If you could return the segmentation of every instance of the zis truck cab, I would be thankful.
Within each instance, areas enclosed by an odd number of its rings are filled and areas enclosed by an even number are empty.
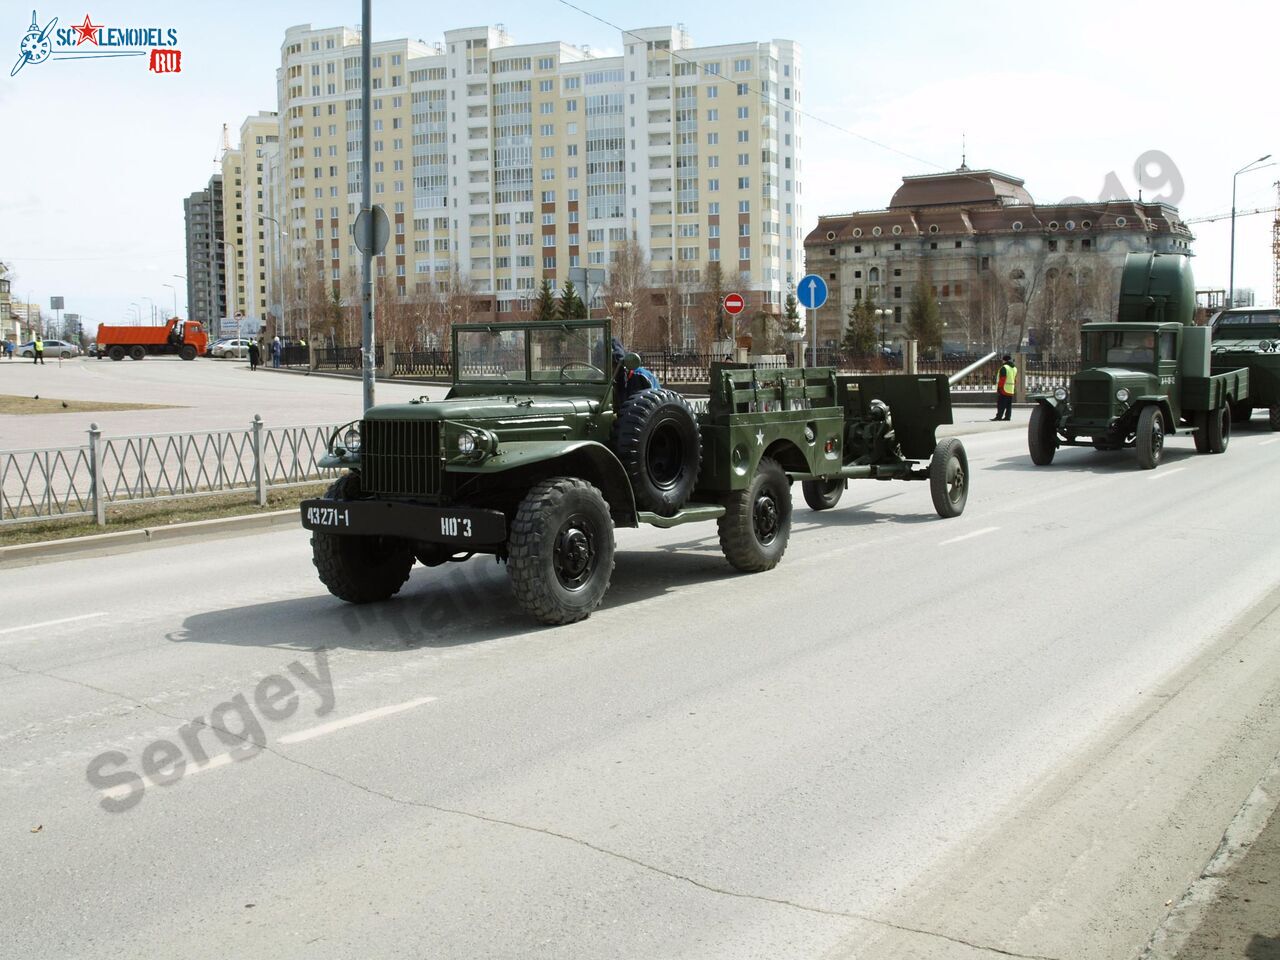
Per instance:
[[[1099,451],[1135,447],[1141,468],[1155,468],[1161,460],[1166,436],[1181,431],[1193,434],[1198,452],[1222,453],[1228,448],[1232,407],[1249,396],[1249,374],[1245,369],[1233,369],[1210,374],[1209,328],[1193,326],[1194,286],[1188,259],[1180,255],[1129,254],[1123,269],[1117,322],[1083,324],[1081,335],[1081,368],[1068,387],[1030,398],[1036,402],[1027,431],[1031,461],[1040,466],[1049,465],[1061,446],[1091,446]]]
[[[669,526],[716,520],[722,550],[730,565],[747,573],[769,570],[780,561],[788,544],[792,513],[791,484],[799,479],[810,507],[821,511],[835,505],[849,478],[929,480],[936,511],[945,518],[960,514],[968,496],[968,462],[959,440],[934,441],[935,426],[951,422],[949,386],[945,377],[837,377],[832,368],[760,369],[744,364],[713,364],[709,398],[698,411],[675,391],[652,388],[635,372],[641,358],[612,348],[608,321],[458,325],[453,330],[453,384],[445,399],[374,406],[335,433],[320,466],[347,470],[322,498],[301,503],[302,524],[312,531],[312,556],[322,582],[339,598],[354,603],[384,600],[400,590],[416,561],[431,567],[488,553],[505,562],[518,604],[537,620],[554,625],[584,619],[599,605],[608,588],[614,564],[614,527]]]
[[[1211,320],[1212,338],[1211,370],[1216,373],[1243,367],[1249,371],[1249,397],[1240,399],[1231,409],[1236,423],[1248,422],[1255,408],[1263,408],[1269,411],[1269,425],[1272,430],[1280,430],[1280,305],[1269,308],[1234,308],[1220,312]]]

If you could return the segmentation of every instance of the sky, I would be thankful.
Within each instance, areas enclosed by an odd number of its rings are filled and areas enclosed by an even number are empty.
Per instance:
[[[1280,7],[1260,2],[1139,4],[1120,0],[1047,5],[1023,2],[765,3],[756,0],[628,3],[609,0],[478,2],[464,12],[450,4],[373,0],[374,39],[442,40],[444,30],[500,22],[518,43],[561,39],[609,56],[622,50],[621,30],[683,22],[696,45],[786,38],[803,45],[802,201],[806,233],[821,215],[884,207],[903,176],[956,168],[965,139],[969,168],[993,168],[1022,178],[1035,200],[1096,199],[1106,188],[1137,196],[1139,160],[1150,161],[1143,179],[1143,197],[1174,196],[1185,218],[1229,213],[1233,173],[1259,156],[1280,152],[1274,73]],[[150,74],[143,59],[46,61],[0,77],[0,257],[16,274],[12,294],[44,304],[56,294],[90,326],[156,307],[185,313],[183,199],[216,173],[224,122],[236,133],[245,115],[275,108],[275,72],[287,26],[358,24],[357,0],[300,2],[138,3],[98,0],[72,7],[62,1],[36,7],[42,25],[55,15],[61,28],[81,23],[177,29],[182,73]],[[1271,301],[1271,213],[1237,218],[1235,286],[1255,288],[1260,305]],[[1198,287],[1227,287],[1230,226],[1225,220],[1195,225],[1194,269]],[[1237,211],[1275,205],[1280,168],[1269,164],[1238,177]],[[0,0],[0,44],[16,58],[31,16],[31,4]]]

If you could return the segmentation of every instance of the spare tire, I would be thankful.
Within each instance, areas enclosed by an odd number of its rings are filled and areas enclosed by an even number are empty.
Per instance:
[[[701,440],[697,420],[687,401],[679,393],[664,389],[650,389],[633,395],[624,401],[614,426],[614,447],[629,477],[638,509],[666,516],[675,515],[688,500],[696,484],[701,461]]]

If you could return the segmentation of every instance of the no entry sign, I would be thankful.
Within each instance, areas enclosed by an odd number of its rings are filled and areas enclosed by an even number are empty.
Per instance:
[[[742,312],[745,307],[745,301],[741,295],[734,293],[729,293],[724,299],[724,311],[731,315],[736,315]]]

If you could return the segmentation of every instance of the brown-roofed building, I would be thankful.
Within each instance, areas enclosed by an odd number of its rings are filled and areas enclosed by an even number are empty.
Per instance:
[[[971,170],[963,165],[953,172],[905,177],[886,208],[824,217],[805,239],[806,270],[827,279],[831,298],[818,315],[819,344],[833,345],[841,340],[850,308],[867,297],[881,309],[885,340],[898,344],[905,338],[910,300],[918,283],[927,283],[945,321],[944,349],[960,351],[1024,346],[1045,352],[1072,352],[1076,346],[1079,322],[1106,319],[1114,312],[1120,271],[1129,252],[1191,253],[1192,235],[1170,204],[1124,200],[1036,204],[1021,179],[993,170]]]

